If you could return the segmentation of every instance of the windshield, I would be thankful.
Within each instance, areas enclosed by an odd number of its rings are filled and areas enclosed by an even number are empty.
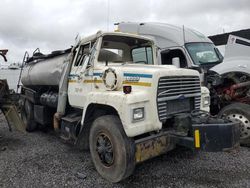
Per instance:
[[[185,45],[187,49],[187,50],[195,64],[199,65],[202,64],[218,63],[222,62],[222,56],[212,43],[187,43]]]
[[[111,35],[105,35],[107,36],[103,36],[100,52],[99,51],[98,61],[104,63],[108,62],[117,63],[125,63],[144,64],[153,64],[153,56],[152,45],[151,41],[146,40],[144,39],[131,37],[127,36]]]

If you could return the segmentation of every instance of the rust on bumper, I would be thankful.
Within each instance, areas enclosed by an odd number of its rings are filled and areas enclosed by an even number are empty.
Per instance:
[[[168,134],[159,134],[161,135],[156,134],[158,135],[154,135],[141,139],[137,140],[135,143],[136,150],[135,153],[135,157],[136,163],[139,163],[149,159],[160,155],[169,151],[173,149],[175,144],[174,143],[172,140],[171,136]]]

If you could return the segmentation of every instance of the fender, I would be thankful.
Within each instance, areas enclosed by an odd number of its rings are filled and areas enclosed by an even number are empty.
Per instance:
[[[156,105],[150,105],[150,97],[148,93],[143,91],[137,91],[130,94],[124,94],[123,92],[111,91],[106,93],[102,92],[92,92],[88,95],[87,99],[88,103],[84,106],[83,111],[81,123],[82,127],[80,128],[82,129],[84,125],[85,117],[89,105],[94,104],[98,104],[110,106],[116,110],[120,118],[127,136],[131,137],[147,132],[160,129],[162,125],[161,124],[158,119],[157,111],[156,107],[151,107]],[[148,113],[148,114],[157,113],[151,117],[147,116],[144,121],[132,123],[131,120],[131,108],[141,107],[142,105]]]

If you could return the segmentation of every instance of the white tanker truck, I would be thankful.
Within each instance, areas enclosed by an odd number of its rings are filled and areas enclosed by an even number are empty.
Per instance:
[[[30,58],[26,60],[21,80],[23,85],[21,91],[23,102],[22,117],[28,131],[33,131],[39,126],[43,127],[53,124],[54,129],[65,139],[72,141],[81,149],[90,149],[93,162],[101,176],[112,182],[118,182],[132,174],[136,164],[171,150],[178,145],[184,146],[195,150],[214,151],[222,151],[233,148],[239,144],[239,129],[238,124],[224,120],[212,118],[206,113],[200,111],[201,95],[200,77],[197,71],[168,66],[152,65],[157,61],[156,50],[153,41],[145,37],[117,32],[109,33],[98,32],[93,35],[82,39],[71,49],[53,52],[47,55],[37,52]],[[141,48],[145,48],[143,60],[136,58]]]

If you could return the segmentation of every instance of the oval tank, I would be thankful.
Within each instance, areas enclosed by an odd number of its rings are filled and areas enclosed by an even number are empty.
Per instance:
[[[22,74],[21,81],[24,86],[58,86],[61,78],[62,73],[67,62],[69,54],[67,53],[62,55],[54,57],[37,60],[32,61],[26,64],[23,70]]]

